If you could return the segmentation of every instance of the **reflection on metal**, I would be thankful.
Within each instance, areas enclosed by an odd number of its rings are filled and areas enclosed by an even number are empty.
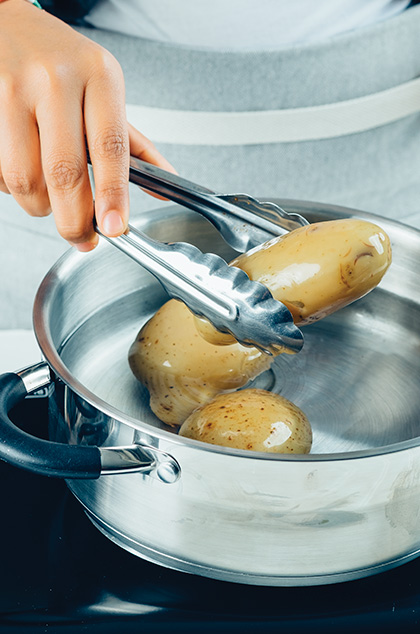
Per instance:
[[[291,313],[284,304],[274,299],[267,287],[257,282],[251,281],[245,272],[233,266],[228,266],[225,260],[213,253],[203,253],[194,246],[185,242],[166,244],[154,240],[130,226],[124,235],[114,238],[105,238],[157,277],[160,282],[171,297],[182,300],[196,315],[206,317],[219,331],[231,333],[241,344],[254,346],[269,354],[284,350],[297,353],[303,346],[303,335],[295,325]]]
[[[49,384],[51,380],[51,374],[49,366],[44,361],[24,369],[16,373],[22,380],[28,394],[35,392]]]
[[[150,473],[156,470],[157,475],[160,480],[168,484],[176,482],[180,476],[181,471],[178,462],[167,454],[151,447],[147,447],[139,445],[134,445],[126,447],[104,447],[100,449],[102,466],[101,475],[112,475],[118,473],[126,473],[135,472]]]
[[[175,430],[158,421],[149,408],[148,391],[133,378],[127,362],[128,350],[139,329],[167,298],[156,279],[105,242],[90,254],[69,253],[44,280],[35,308],[36,331],[43,352],[57,375],[65,381],[77,415],[63,416],[64,389],[58,380],[51,402],[51,434],[54,439],[90,444],[96,436],[84,433],[95,420],[101,449],[147,445],[148,459],[159,467],[157,449],[175,460],[182,468],[182,476],[169,487],[151,474],[139,472],[111,475],[92,481],[73,480],[67,484],[86,508],[96,524],[112,539],[131,552],[167,566],[223,580],[264,585],[315,585],[360,578],[398,565],[417,555],[420,542],[420,392],[418,382],[420,371],[420,233],[397,223],[354,211],[354,215],[376,222],[391,236],[394,262],[378,289],[334,315],[305,328],[305,347],[299,355],[282,355],[273,364],[274,381],[270,388],[295,402],[310,419],[315,438],[310,456],[280,456],[228,449],[179,437]],[[180,208],[168,207],[139,217],[139,228],[157,239],[195,242],[201,250],[215,251],[227,260],[233,253],[213,227],[196,214]],[[279,201],[288,211],[296,210],[316,222],[352,214],[339,208]]]

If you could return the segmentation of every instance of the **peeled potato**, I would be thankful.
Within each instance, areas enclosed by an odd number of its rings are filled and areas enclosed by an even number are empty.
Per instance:
[[[212,401],[193,412],[180,427],[179,435],[209,443],[240,449],[277,453],[292,453],[296,454],[309,453],[312,442],[312,431],[307,417],[297,406],[281,396],[259,389],[246,389],[232,393],[218,395]]]
[[[274,297],[285,304],[292,314],[295,325],[301,326],[314,322],[334,312],[366,294],[380,282],[391,262],[391,251],[390,240],[384,231],[375,224],[355,218],[351,218],[311,224],[274,239],[255,248],[233,260],[230,264],[244,270],[250,278],[263,284],[270,290]],[[197,329],[205,339],[219,345],[226,345],[229,341],[229,336],[216,330],[210,323],[196,318]]]
[[[160,420],[171,425],[180,425],[195,408],[209,401],[218,393],[237,389],[271,366],[272,358],[254,348],[243,346],[237,343],[223,347],[210,344],[199,335],[194,325],[194,317],[185,305],[176,300],[170,300],[149,320],[139,333],[129,352],[129,364],[136,378],[148,388],[150,395],[150,407]]]

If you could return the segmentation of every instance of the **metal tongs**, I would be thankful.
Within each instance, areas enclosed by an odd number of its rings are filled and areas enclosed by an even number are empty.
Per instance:
[[[284,304],[274,299],[269,290],[259,282],[251,281],[244,271],[228,265],[221,257],[210,253],[204,254],[196,247],[187,243],[161,243],[130,226],[124,234],[115,238],[102,236],[132,258],[157,277],[170,296],[183,301],[195,314],[207,318],[220,332],[230,332],[241,344],[254,346],[270,355],[279,351],[298,352],[303,344],[303,335],[293,322],[292,315]],[[229,245],[239,252],[244,252],[272,238],[309,223],[299,214],[286,212],[274,203],[263,203],[245,194],[221,195],[136,158],[130,157],[130,181],[149,191],[153,192],[202,214],[215,226]]]

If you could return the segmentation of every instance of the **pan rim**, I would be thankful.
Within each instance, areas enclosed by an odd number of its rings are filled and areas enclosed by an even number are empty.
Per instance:
[[[305,463],[333,462],[343,460],[367,459],[414,449],[420,446],[420,436],[391,444],[372,448],[353,451],[332,453],[300,454],[293,455],[289,454],[270,453],[230,448],[182,437],[171,431],[154,427],[123,412],[96,395],[75,378],[62,360],[54,344],[45,316],[45,307],[52,299],[55,286],[63,276],[63,271],[70,269],[81,255],[73,249],[68,249],[57,261],[46,274],[41,283],[36,294],[33,310],[33,326],[36,339],[44,357],[55,375],[80,397],[109,417],[122,424],[144,433],[149,437],[180,447],[187,447],[191,449],[253,460],[260,460],[280,462]],[[420,231],[403,223],[366,212],[346,207],[314,202],[268,197],[261,197],[260,200],[272,200],[288,211],[302,213],[309,212],[324,215],[325,219],[355,217],[375,222],[381,221],[395,228],[420,238]],[[141,226],[156,210],[142,214],[140,218],[132,223],[136,226]],[[183,210],[181,206],[174,205],[165,209],[166,212]],[[101,244],[97,249],[112,248],[109,244]]]

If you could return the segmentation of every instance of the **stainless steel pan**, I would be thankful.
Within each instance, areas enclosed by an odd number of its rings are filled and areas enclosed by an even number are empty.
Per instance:
[[[314,585],[354,579],[386,570],[418,556],[420,548],[420,232],[391,221],[338,207],[277,200],[287,211],[300,213],[313,222],[354,215],[376,221],[389,233],[393,246],[393,263],[380,287],[363,299],[328,318],[304,329],[305,346],[298,355],[279,357],[274,365],[274,388],[302,408],[312,423],[314,434],[313,452],[307,456],[278,456],[227,449],[182,438],[157,420],[149,410],[146,390],[131,376],[126,353],[139,328],[167,298],[157,280],[105,242],[90,255],[69,251],[46,276],[38,292],[34,310],[34,328],[46,362],[21,373],[5,375],[0,380],[0,457],[27,469],[68,479],[68,484],[98,528],[123,548],[157,563],[188,572],[229,581],[265,585]],[[153,237],[164,240],[184,240],[229,259],[232,254],[210,223],[182,207],[168,207],[144,215],[136,226]],[[15,402],[44,385],[49,389],[51,443],[33,438],[14,428],[6,415]]]

